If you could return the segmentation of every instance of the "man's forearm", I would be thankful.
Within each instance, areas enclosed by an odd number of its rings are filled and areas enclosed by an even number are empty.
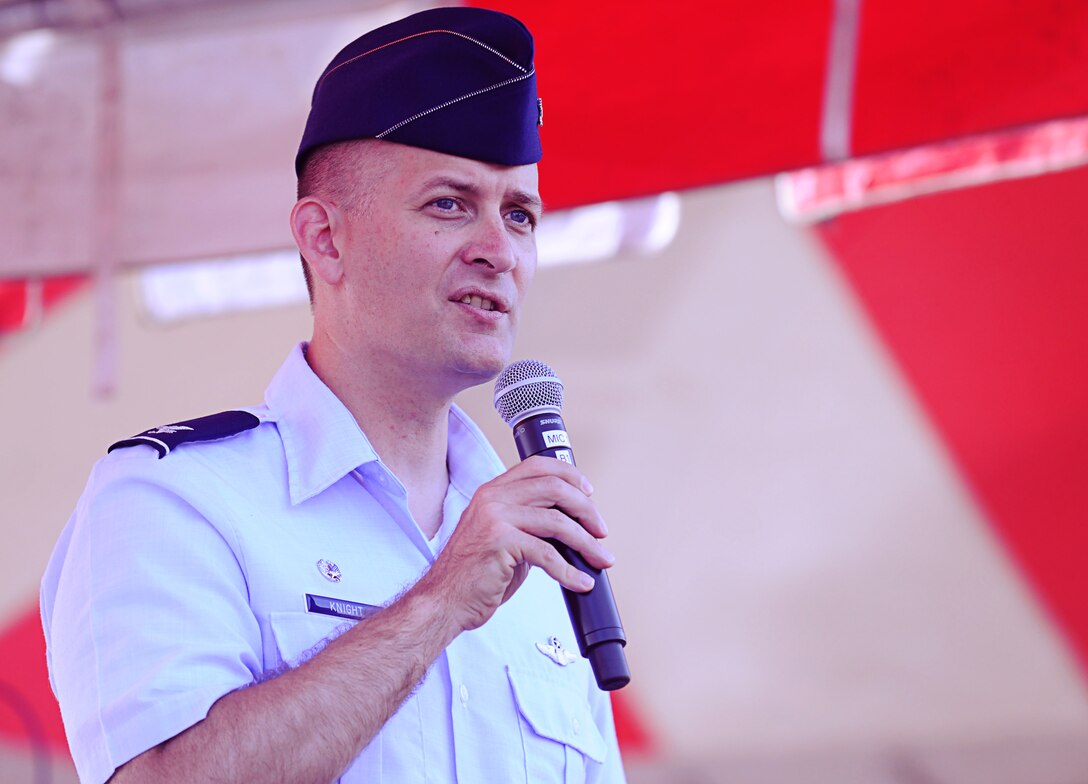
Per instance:
[[[426,591],[413,589],[392,605],[344,633],[307,662],[272,679],[225,695],[212,706],[206,718],[173,738],[136,757],[118,770],[111,781],[116,783],[185,781],[232,782],[277,781],[328,783],[341,775],[404,701],[425,674],[428,667],[461,629],[449,622],[449,613]]]

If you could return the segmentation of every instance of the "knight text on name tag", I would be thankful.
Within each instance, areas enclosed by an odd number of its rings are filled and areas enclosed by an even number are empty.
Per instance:
[[[340,599],[315,595],[306,593],[306,599],[307,611],[327,615],[354,620],[361,620],[378,611],[380,607],[358,603]]]

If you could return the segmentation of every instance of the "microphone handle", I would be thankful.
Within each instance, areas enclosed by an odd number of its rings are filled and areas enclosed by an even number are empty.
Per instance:
[[[603,690],[609,691],[621,688],[630,682],[630,674],[624,651],[626,640],[608,577],[605,571],[590,566],[576,550],[557,540],[547,539],[567,562],[594,579],[594,586],[589,592],[583,593],[562,589],[564,598],[581,655],[588,659],[599,687]],[[546,413],[529,417],[513,426],[514,438],[521,460],[539,454],[576,465],[563,419],[558,414]]]

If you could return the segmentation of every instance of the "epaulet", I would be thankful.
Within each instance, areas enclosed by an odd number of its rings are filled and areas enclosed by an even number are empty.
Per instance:
[[[158,451],[160,459],[166,456],[171,450],[184,443],[216,440],[226,438],[256,427],[260,424],[260,419],[248,411],[232,410],[150,429],[127,439],[116,442],[109,447],[108,452],[121,448],[143,444],[152,446]]]

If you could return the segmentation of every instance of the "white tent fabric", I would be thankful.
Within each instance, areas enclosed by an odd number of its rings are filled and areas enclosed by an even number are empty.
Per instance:
[[[0,259],[0,278],[87,271],[101,264],[125,266],[292,247],[286,216],[294,200],[295,179],[292,164],[315,79],[343,43],[373,27],[429,5],[421,2],[347,3],[327,1],[252,5],[141,19],[103,31],[33,32],[35,45],[27,47],[25,34],[0,45],[0,112],[0,233],[7,245]]]

